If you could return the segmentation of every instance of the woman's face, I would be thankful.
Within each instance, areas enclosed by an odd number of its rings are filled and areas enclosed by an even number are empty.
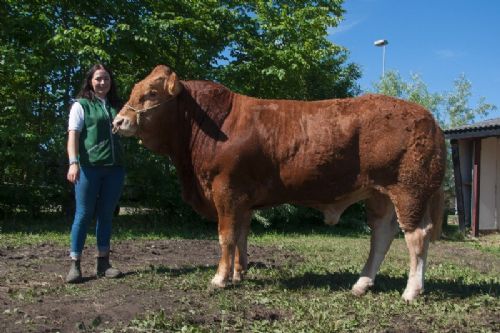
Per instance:
[[[94,72],[93,76],[91,81],[92,87],[96,95],[101,98],[105,98],[110,89],[111,85],[111,79],[109,74],[106,70],[100,69]]]

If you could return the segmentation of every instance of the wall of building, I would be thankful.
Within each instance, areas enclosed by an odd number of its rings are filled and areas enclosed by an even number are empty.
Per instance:
[[[479,214],[479,230],[500,230],[499,216],[498,216],[500,205],[500,191],[499,187],[500,177],[500,140],[497,136],[481,139],[480,183]]]

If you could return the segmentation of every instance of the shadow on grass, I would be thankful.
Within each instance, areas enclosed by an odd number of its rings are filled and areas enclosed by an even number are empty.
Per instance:
[[[343,271],[341,272],[337,272],[321,274],[313,273],[306,273],[302,276],[298,276],[288,279],[282,279],[280,282],[283,286],[290,290],[307,289],[326,288],[335,291],[350,289],[360,276],[351,272]]]
[[[301,276],[288,279],[284,279],[280,281],[283,286],[290,290],[323,288],[327,287],[332,291],[350,290],[359,277],[358,275],[347,271],[329,273],[323,274],[307,273]],[[465,298],[477,295],[489,295],[494,297],[498,297],[500,293],[500,284],[493,282],[469,283],[461,279],[453,281],[431,279],[425,281],[425,289],[426,293],[435,293],[443,295],[444,297],[457,298]],[[382,274],[377,276],[374,287],[370,290],[374,293],[384,293],[390,291],[398,291],[402,293],[405,289],[407,280],[406,277],[394,277]]]
[[[143,269],[125,272],[122,274],[125,276],[131,276],[145,274],[153,274],[166,275],[172,277],[179,277],[195,273],[204,272],[210,271],[215,273],[217,266],[213,265],[206,265],[190,266],[175,268],[171,268],[163,265],[161,266],[153,266],[147,269]]]
[[[348,271],[341,271],[337,272],[330,272],[322,274],[314,273],[306,273],[302,275],[291,278],[279,278],[275,279],[261,278],[248,278],[244,279],[250,284],[261,288],[270,285],[279,284],[286,289],[291,290],[323,289],[327,288],[332,291],[343,291],[350,290],[360,276],[358,274]],[[436,279],[427,279],[425,282],[425,292],[437,294],[445,298],[466,298],[478,295],[488,295],[497,298],[500,294],[500,284],[493,281],[476,283],[470,283],[461,278],[454,281]],[[173,268],[161,265],[159,266],[151,266],[146,269],[124,272],[124,276],[136,276],[144,274],[156,274],[177,277],[197,273],[216,272],[217,265],[198,265]],[[379,274],[376,279],[374,287],[370,288],[372,293],[386,293],[392,291],[403,292],[406,286],[407,281],[407,277],[395,277],[384,274]],[[272,266],[258,262],[249,262],[249,268],[260,270],[272,269]],[[228,287],[245,288],[244,285],[238,285],[232,286],[230,283]]]

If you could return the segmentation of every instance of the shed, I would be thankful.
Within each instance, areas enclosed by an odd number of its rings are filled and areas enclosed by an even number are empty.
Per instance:
[[[460,230],[470,226],[474,237],[478,235],[480,230],[500,230],[500,117],[473,124],[450,129],[444,131],[446,139],[450,139],[452,155],[455,183],[456,200]]]

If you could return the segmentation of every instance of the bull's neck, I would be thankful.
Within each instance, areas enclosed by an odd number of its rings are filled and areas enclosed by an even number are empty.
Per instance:
[[[149,123],[140,134],[144,145],[158,154],[169,156],[176,169],[181,182],[183,199],[190,204],[198,212],[208,218],[214,218],[215,214],[213,206],[209,198],[204,197],[199,177],[202,173],[203,166],[211,159],[210,154],[215,151],[217,142],[226,140],[225,134],[220,131],[221,122],[214,121],[199,104],[193,91],[184,88],[172,104],[155,118],[154,123]]]
[[[177,171],[181,183],[183,199],[190,204],[199,213],[208,218],[214,218],[214,213],[211,207],[212,206],[204,196],[200,186],[198,177],[200,169],[199,162],[195,156],[198,150],[197,142],[199,129],[194,118],[192,113],[196,106],[193,99],[184,90],[177,99],[175,110],[171,110],[170,117],[163,120],[162,127],[163,146],[166,147],[165,154],[169,156]]]

